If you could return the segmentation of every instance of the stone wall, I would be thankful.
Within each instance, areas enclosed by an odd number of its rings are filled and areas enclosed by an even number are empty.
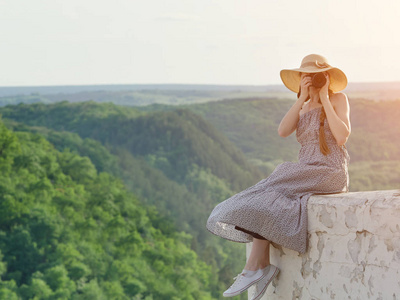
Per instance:
[[[262,299],[278,300],[303,299],[383,299],[400,299],[400,190],[385,190],[381,191],[356,192],[324,195],[313,195],[308,201],[308,220],[309,240],[308,251],[301,256],[298,252],[283,248],[275,248],[271,246],[271,263],[280,268],[281,272],[269,286],[266,293]],[[252,243],[248,243],[247,248],[247,257],[250,251]],[[253,290],[253,286],[249,291],[249,300]]]

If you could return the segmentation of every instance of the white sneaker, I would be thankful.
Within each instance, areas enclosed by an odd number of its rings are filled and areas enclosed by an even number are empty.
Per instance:
[[[268,265],[265,272],[265,276],[259,281],[257,282],[255,286],[255,290],[252,296],[251,300],[258,300],[262,298],[266,291],[268,286],[280,271],[276,266],[272,265]]]
[[[243,272],[234,277],[236,280],[223,294],[224,297],[232,297],[240,294],[247,290],[249,287],[261,280],[269,273],[265,272],[266,268],[263,269],[258,269],[256,273],[254,273],[251,277],[247,277],[245,272]]]

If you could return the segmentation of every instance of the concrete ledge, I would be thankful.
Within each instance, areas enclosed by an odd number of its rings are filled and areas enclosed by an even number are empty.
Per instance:
[[[268,288],[266,293],[262,299],[278,299],[282,300],[301,299],[400,299],[400,190],[384,190],[380,191],[357,192],[323,195],[313,195],[308,202],[308,223],[309,238],[308,251],[301,256],[298,252],[283,248],[278,249],[271,246],[271,263],[279,267],[281,272]],[[250,252],[252,243],[247,243],[247,258]],[[249,291],[249,300],[253,290],[253,286]]]

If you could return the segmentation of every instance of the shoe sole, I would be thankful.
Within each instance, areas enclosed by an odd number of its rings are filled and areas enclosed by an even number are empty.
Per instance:
[[[259,300],[264,294],[265,293],[267,288],[271,282],[277,275],[279,273],[279,269],[277,267],[276,269],[270,280],[266,283],[264,288],[263,289],[256,297],[251,299],[252,300]]]
[[[247,286],[244,287],[240,290],[236,292],[232,293],[225,294],[224,292],[223,296],[226,297],[232,297],[240,294],[244,292],[250,287],[256,283],[260,281],[267,276],[265,275],[267,274],[262,274],[264,275],[259,278],[260,279],[255,280],[247,285]]]

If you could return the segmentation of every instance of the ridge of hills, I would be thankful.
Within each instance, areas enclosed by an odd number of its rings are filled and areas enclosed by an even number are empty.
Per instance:
[[[186,239],[199,256],[211,269],[209,289],[213,297],[217,298],[230,282],[232,277],[240,271],[237,261],[244,260],[244,247],[235,243],[229,243],[208,233],[205,228],[206,217],[214,206],[234,193],[244,189],[271,173],[275,166],[284,160],[296,160],[299,146],[293,135],[285,139],[279,137],[276,130],[283,116],[293,102],[289,99],[257,98],[245,98],[178,106],[159,104],[137,107],[123,107],[110,103],[98,103],[91,101],[78,103],[60,102],[48,105],[38,103],[11,105],[0,108],[0,113],[6,125],[17,132],[25,131],[38,133],[49,141],[60,151],[69,151],[89,158],[99,172],[107,172],[122,179],[129,190],[134,192],[145,207],[156,206],[163,221],[154,221],[154,226],[159,226],[161,231],[183,230],[189,234]],[[400,133],[400,101],[375,102],[363,99],[350,99],[352,130],[347,146],[351,157],[350,168],[350,191],[371,189],[375,190],[398,188],[400,181],[400,150],[399,140],[392,138]]]
[[[164,172],[166,176],[177,181],[182,181],[185,174],[195,165],[205,169],[209,169],[214,175],[226,180],[231,183],[233,189],[241,189],[262,176],[257,169],[250,165],[240,151],[223,135],[210,124],[206,122],[198,115],[186,109],[180,109],[163,112],[142,112],[135,108],[128,108],[115,105],[111,103],[101,104],[91,101],[79,103],[70,103],[63,101],[48,105],[37,103],[29,105],[21,104],[14,106],[9,105],[0,109],[1,117],[32,126],[40,126],[50,128],[57,131],[68,131],[77,133],[83,138],[91,138],[106,146],[125,149],[134,155],[143,157]]]
[[[285,138],[280,137],[277,132],[279,124],[285,114],[294,103],[291,99],[253,98],[245,99],[230,99],[206,103],[189,104],[176,106],[157,104],[135,107],[143,111],[165,111],[175,108],[183,108],[188,109],[200,115],[228,137],[245,155],[250,163],[258,167],[264,176],[268,176],[278,164],[284,161],[297,161],[300,146],[296,139],[295,133]],[[359,98],[349,98],[352,132],[346,144],[351,159],[349,168],[350,178],[350,191],[391,189],[400,187],[400,140],[396,138],[400,133],[400,100],[375,101]]]
[[[74,103],[62,102],[49,105],[39,104],[8,106],[1,108],[2,117],[9,128],[18,131],[24,131],[37,133],[46,138],[60,151],[68,150],[89,157],[99,171],[106,171],[122,179],[129,190],[133,191],[144,205],[156,206],[161,216],[170,221],[163,224],[167,227],[185,231],[192,236],[190,247],[212,268],[211,273],[213,277],[209,288],[213,296],[217,298],[230,282],[232,277],[240,271],[236,262],[244,258],[244,245],[232,244],[209,233],[204,226],[209,214],[214,206],[234,193],[256,183],[262,176],[261,172],[249,163],[240,151],[223,135],[199,116],[185,109],[181,109],[164,112],[145,112],[132,108],[122,108],[110,103],[102,104],[92,102]]]
[[[0,144],[1,148],[0,169],[1,182],[0,189],[0,299],[135,299],[212,299],[211,291],[215,277],[208,266],[190,248],[191,236],[178,231],[151,206],[143,206],[133,194],[127,191],[121,180],[105,172],[99,172],[88,157],[84,157],[65,149],[61,153],[40,134],[23,131],[11,131],[0,121]],[[81,147],[94,157],[101,157],[106,153],[97,149],[95,143],[88,141]]]
[[[107,102],[111,101],[115,104],[129,106],[145,106],[154,103],[161,103],[171,105],[176,105],[211,102],[227,99],[245,99],[255,97],[261,99],[269,98],[278,99],[295,99],[295,94],[288,90],[283,84],[271,85],[229,85],[195,84],[116,84],[112,85],[88,85],[66,86],[32,86],[0,87],[0,106],[4,106],[8,104],[29,103],[53,103],[67,100],[70,102],[82,102],[92,100],[99,102]],[[377,101],[388,101],[400,99],[400,82],[350,82],[344,91],[350,98],[362,98]]]

